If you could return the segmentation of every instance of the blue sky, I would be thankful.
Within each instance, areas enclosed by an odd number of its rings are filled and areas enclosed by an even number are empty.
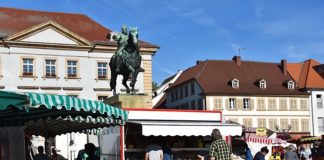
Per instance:
[[[160,84],[166,78],[174,74],[179,70],[183,70],[196,64],[196,60],[217,59],[230,60],[234,55],[238,55],[238,48],[247,48],[240,53],[243,60],[257,61],[280,62],[281,59],[286,59],[290,62],[300,62],[312,58],[324,64],[324,1],[307,0],[270,0],[176,0],[119,0],[117,1],[109,0],[8,0],[0,0],[0,6],[5,7],[9,7],[62,12],[81,13],[87,15],[96,21],[108,28],[118,32],[123,24],[130,26],[137,26],[140,31],[140,39],[160,46],[160,49],[153,58],[153,80]]]

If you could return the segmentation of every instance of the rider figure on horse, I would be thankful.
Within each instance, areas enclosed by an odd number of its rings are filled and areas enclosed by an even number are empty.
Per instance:
[[[123,53],[123,51],[126,46],[128,42],[128,33],[127,28],[124,24],[122,27],[122,32],[118,34],[113,36],[113,39],[117,41],[118,43],[118,47],[115,53],[116,63],[116,72],[120,72],[120,64],[123,62],[124,58],[125,57],[122,57],[126,55],[123,55],[127,53]]]

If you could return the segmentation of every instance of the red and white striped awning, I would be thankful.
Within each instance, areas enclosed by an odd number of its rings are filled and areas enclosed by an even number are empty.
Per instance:
[[[287,143],[286,141],[278,138],[274,138],[258,137],[250,137],[246,139],[246,142],[258,143],[269,144],[283,144]]]

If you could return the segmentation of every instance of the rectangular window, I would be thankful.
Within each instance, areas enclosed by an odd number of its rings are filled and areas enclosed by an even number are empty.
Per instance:
[[[197,101],[193,100],[191,102],[191,107],[194,111],[196,108],[196,102]]]
[[[195,93],[195,86],[194,82],[191,82],[191,95],[194,95]]]
[[[188,85],[185,85],[185,97],[188,97],[189,94],[188,89]]]
[[[269,98],[268,101],[268,110],[273,110],[271,111],[277,110],[277,108],[276,99],[274,98]]]
[[[290,110],[294,110],[294,111],[298,110],[297,101],[296,99],[290,99],[289,103],[290,101]]]
[[[70,94],[67,96],[77,98],[80,96],[77,94]]]
[[[33,66],[34,68],[33,61],[34,63],[34,59],[27,58],[23,58],[23,76],[33,76],[34,71]]]
[[[248,98],[243,98],[243,110],[247,110],[251,109],[251,100]]]
[[[175,95],[174,94],[174,90],[171,90],[171,102],[174,102]]]
[[[276,131],[277,125],[277,119],[269,119],[269,129],[275,131]]]
[[[266,129],[266,119],[264,118],[259,118],[258,121],[258,127],[265,127]]]
[[[297,119],[291,119],[290,122],[292,129],[291,127],[291,131],[295,132],[299,132],[299,120]]]
[[[229,98],[229,110],[234,110],[236,105],[236,103],[235,98]]]
[[[203,98],[199,98],[198,101],[198,108],[199,110],[203,110],[204,109]]]
[[[252,127],[252,119],[250,118],[244,118],[243,121],[243,125],[246,127]]]
[[[98,74],[97,72],[98,76],[98,79],[106,79],[107,77],[107,63],[103,62],[98,62],[97,66],[98,68],[97,67],[98,70]]]
[[[280,99],[279,104],[279,108],[280,106],[279,110],[287,110],[287,100],[285,99]]]
[[[318,117],[318,131],[320,132],[324,132],[324,117]]]
[[[288,119],[280,119],[280,129],[288,129]]]
[[[180,99],[184,98],[183,97],[183,87],[182,85],[179,89],[180,93]]]
[[[46,59],[45,62],[45,69],[46,75],[44,76],[49,77],[56,77],[56,60],[50,60]]]
[[[259,110],[265,110],[266,109],[265,106],[265,102],[264,98],[258,98],[257,101],[257,105],[258,103],[257,108]]]
[[[67,71],[68,77],[74,78],[72,77],[77,77],[77,61],[72,61],[68,60],[67,63]]]
[[[308,110],[307,99],[300,99],[300,109],[303,110]]]
[[[322,109],[323,107],[323,102],[322,95],[316,95],[317,107],[318,108]]]
[[[214,101],[214,110],[222,110],[222,99],[220,98],[215,98]]]
[[[309,120],[307,119],[301,119],[301,131],[304,132],[309,132]]]
[[[178,88],[176,88],[174,89],[175,95],[175,100],[178,100]]]

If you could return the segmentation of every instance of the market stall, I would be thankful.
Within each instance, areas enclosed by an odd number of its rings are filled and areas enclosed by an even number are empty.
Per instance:
[[[219,129],[224,138],[229,140],[228,136],[241,135],[242,133],[242,126],[237,124],[222,123],[222,117],[221,112],[213,111],[181,110],[177,110],[131,109],[125,109],[129,111],[129,118],[125,126],[117,128],[111,128],[101,135],[100,145],[105,148],[101,148],[105,159],[129,159],[127,160],[144,159],[145,147],[152,143],[157,143],[162,146],[169,145],[173,153],[173,159],[196,159],[197,154],[208,154],[209,145],[212,141],[210,135],[213,129]],[[107,132],[110,136],[105,136]],[[105,139],[110,139],[110,141],[106,141]]]
[[[27,144],[25,144],[25,135],[38,135],[46,137],[53,137],[57,135],[74,132],[99,132],[98,129],[112,125],[115,126],[125,125],[128,116],[128,112],[121,109],[110,106],[98,101],[94,101],[61,95],[55,95],[35,93],[21,93],[0,91],[0,121],[1,133],[0,142],[0,159],[25,159],[26,155],[25,151]]]

